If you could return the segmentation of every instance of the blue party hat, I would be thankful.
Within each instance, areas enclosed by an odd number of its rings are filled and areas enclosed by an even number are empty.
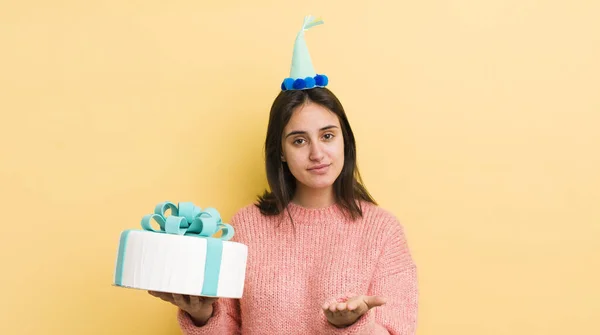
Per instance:
[[[308,89],[316,87],[325,87],[328,83],[328,76],[321,74],[317,74],[314,68],[304,37],[304,32],[310,28],[324,23],[322,19],[313,17],[312,15],[309,15],[304,18],[302,28],[298,33],[295,41],[290,72],[290,76],[284,79],[281,85],[281,90],[295,90]]]

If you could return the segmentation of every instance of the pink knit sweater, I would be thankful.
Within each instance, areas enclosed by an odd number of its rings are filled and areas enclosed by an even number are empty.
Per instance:
[[[402,227],[393,215],[381,208],[367,203],[362,203],[364,217],[353,222],[345,217],[339,207],[335,205],[320,209],[308,209],[291,203],[288,207],[294,220],[293,225],[286,213],[277,217],[264,217],[255,206],[250,205],[237,212],[230,222],[236,230],[233,240],[247,245],[249,249],[244,295],[240,300],[220,298],[214,305],[213,315],[204,327],[195,327],[186,312],[178,311],[178,321],[184,335],[218,334],[263,334],[268,335],[289,334],[400,334],[404,335],[415,334],[418,302],[417,273]],[[354,295],[378,295],[387,298],[387,304],[372,309],[347,328],[337,328],[329,324],[321,308],[324,302],[331,299],[342,300]]]

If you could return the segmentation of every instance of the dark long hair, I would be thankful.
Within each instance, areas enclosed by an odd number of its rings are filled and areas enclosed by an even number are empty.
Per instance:
[[[337,115],[339,119],[343,135],[345,160],[341,173],[335,181],[333,187],[337,203],[354,219],[363,215],[359,202],[361,200],[376,204],[375,200],[371,196],[363,184],[357,165],[356,145],[353,133],[341,102],[328,88],[318,88],[299,90],[281,91],[274,101],[271,107],[265,143],[265,159],[267,180],[271,191],[265,190],[264,194],[258,197],[257,206],[264,215],[278,215],[285,209],[296,191],[296,181],[286,163],[282,162],[282,137],[283,131],[291,117],[295,108],[309,101],[319,104]]]

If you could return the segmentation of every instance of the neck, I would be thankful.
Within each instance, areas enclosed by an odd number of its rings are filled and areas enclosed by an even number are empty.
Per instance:
[[[310,208],[320,208],[327,207],[335,203],[335,196],[333,191],[333,187],[329,187],[324,189],[312,189],[303,187],[299,184],[292,201],[296,204],[303,207]]]

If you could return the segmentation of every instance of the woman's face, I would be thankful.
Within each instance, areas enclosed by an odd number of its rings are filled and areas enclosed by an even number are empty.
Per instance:
[[[332,112],[320,105],[313,102],[309,102],[297,107],[288,123],[284,129],[282,142],[283,159],[296,179],[300,188],[322,189],[331,187],[341,172],[344,164],[344,141],[338,117]]]

